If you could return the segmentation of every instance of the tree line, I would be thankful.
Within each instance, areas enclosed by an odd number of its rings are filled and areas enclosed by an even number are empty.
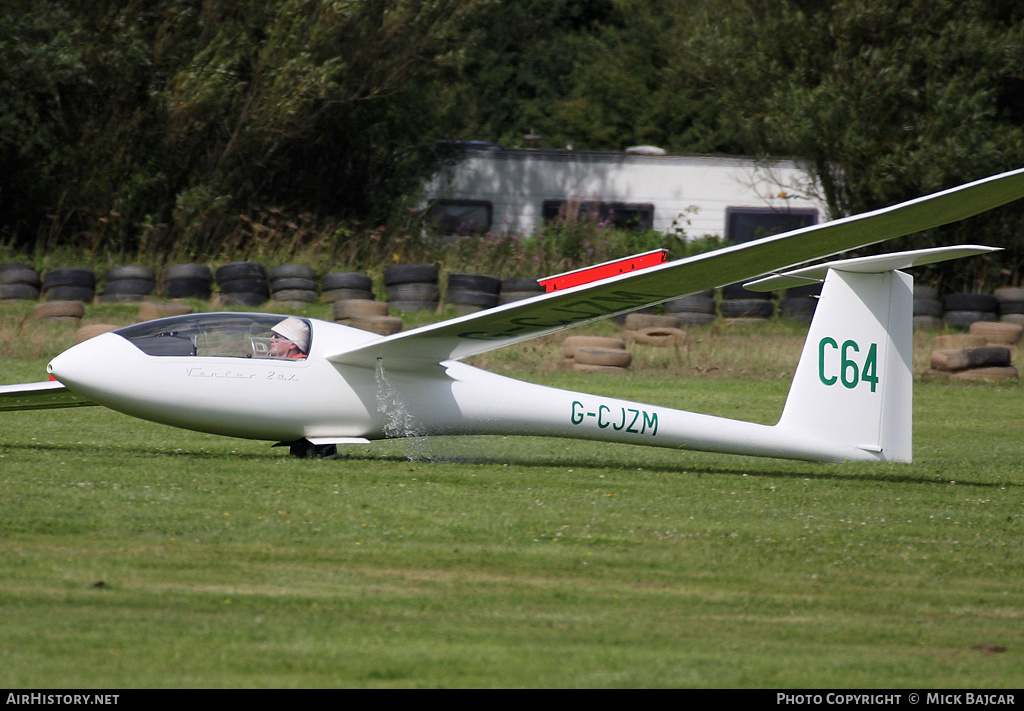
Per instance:
[[[673,152],[795,157],[809,162],[834,216],[860,212],[1024,165],[1024,6],[1012,0],[320,0],[57,0],[47,3],[7,0],[0,11],[0,239],[13,252],[70,246],[99,252],[208,258],[259,237],[261,224],[301,225],[304,239],[355,241],[413,230],[415,191],[446,157],[441,139],[489,140],[508,146],[530,145],[605,150],[649,142]],[[911,246],[959,240],[1005,246],[1003,279],[1017,283],[1024,260],[1024,209],[1013,207],[905,241]]]

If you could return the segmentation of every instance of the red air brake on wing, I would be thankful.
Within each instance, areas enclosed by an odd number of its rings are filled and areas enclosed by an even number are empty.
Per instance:
[[[578,269],[537,280],[545,289],[547,293],[601,280],[624,273],[645,269],[666,262],[668,258],[668,251],[664,249],[658,249],[588,267]]]

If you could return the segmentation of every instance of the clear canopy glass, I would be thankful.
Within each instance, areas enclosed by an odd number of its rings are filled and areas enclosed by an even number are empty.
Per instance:
[[[205,314],[192,314],[149,321],[119,329],[115,333],[127,339],[146,354],[156,356],[204,356],[250,358],[282,358],[275,354],[274,341],[281,337],[272,330],[287,318],[280,315],[248,313],[209,313]],[[299,318],[308,327],[310,322]]]

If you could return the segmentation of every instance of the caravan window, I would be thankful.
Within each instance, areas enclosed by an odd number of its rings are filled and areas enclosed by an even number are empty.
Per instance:
[[[818,211],[814,209],[784,209],[727,207],[726,212],[726,239],[733,244],[738,244],[811,225],[818,223]]]
[[[545,200],[542,204],[542,216],[545,222],[550,222],[560,217],[572,219],[578,217],[607,223],[619,228],[647,230],[653,228],[654,212],[654,204],[645,204],[614,202],[556,200]]]
[[[457,199],[438,199],[431,204],[427,217],[429,223],[434,226],[439,235],[464,235],[487,234],[491,229],[493,214],[493,205],[490,201]]]

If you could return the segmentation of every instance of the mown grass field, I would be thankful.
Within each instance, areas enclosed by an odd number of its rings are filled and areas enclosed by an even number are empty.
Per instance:
[[[10,688],[267,687],[529,687],[1020,688],[1024,682],[1024,394],[1019,384],[921,382],[915,390],[915,463],[907,465],[823,465],[540,438],[447,438],[387,442],[349,449],[334,461],[297,461],[263,443],[201,435],[137,421],[97,408],[0,414],[0,611],[0,685]],[[707,330],[684,353],[639,353],[636,371],[625,377],[570,372],[557,364],[557,342],[491,359],[486,366],[551,385],[765,422],[778,418],[799,344],[799,329],[775,326],[762,334]],[[52,344],[44,339],[38,353],[15,351],[4,362],[3,382],[38,379]]]

